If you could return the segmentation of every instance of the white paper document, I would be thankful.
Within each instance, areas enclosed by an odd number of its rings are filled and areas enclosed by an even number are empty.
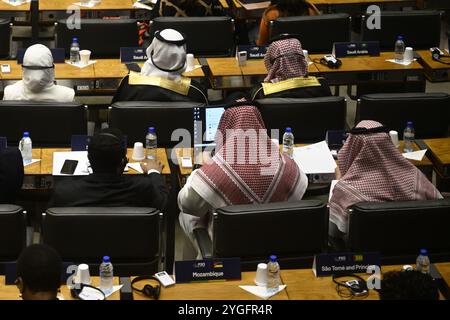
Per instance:
[[[137,1],[133,4],[133,8],[134,7],[142,9],[151,10],[153,9],[152,6],[151,6],[147,4],[142,3],[138,1]],[[158,0],[153,0],[151,1],[152,5],[155,5],[157,1]]]
[[[195,65],[195,66],[188,68],[186,68],[185,72],[190,72],[194,70],[202,67],[202,65]]]
[[[143,173],[143,171],[139,162],[134,162],[136,163],[128,163],[126,168],[124,171],[128,171],[126,169],[129,168],[130,168],[140,173]]]
[[[416,61],[416,59],[414,59],[410,61],[405,61],[399,62],[394,59],[386,59],[386,61],[401,65],[406,66],[410,65],[413,61]]]
[[[326,142],[322,140],[322,142],[317,143],[302,147],[295,147],[293,153],[294,159],[297,164],[302,170],[306,174],[334,173],[336,168],[336,163],[330,151]]]
[[[422,150],[406,153],[401,154],[407,159],[413,160],[420,161],[422,160],[427,150],[428,149],[423,149],[425,150]]]
[[[23,165],[25,167],[34,163],[41,161],[41,159],[33,159],[29,162],[25,162],[24,160]]]
[[[71,152],[55,152],[53,155],[53,171],[52,176],[72,176],[65,174],[61,174],[61,170],[64,164],[65,160],[77,160],[78,162],[77,166],[73,175],[74,176],[78,176],[89,175],[90,171],[88,158],[87,155],[87,151],[75,151]]]
[[[280,285],[277,291],[268,293],[266,287],[264,286],[238,286],[241,288],[261,298],[266,300],[273,296],[277,294],[286,288],[286,285]]]
[[[96,63],[98,61],[94,60],[90,60],[87,64],[82,64],[79,62],[75,63],[69,62],[71,61],[66,61],[66,63],[70,65],[81,69]]]
[[[3,2],[13,6],[19,6],[24,4],[29,3],[32,1],[30,0],[3,0]]]

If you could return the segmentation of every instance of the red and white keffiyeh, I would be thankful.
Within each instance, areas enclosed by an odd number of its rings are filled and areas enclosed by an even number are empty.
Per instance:
[[[239,106],[226,109],[220,121],[216,137],[217,151],[213,158],[192,176],[191,184],[194,190],[213,207],[217,208],[226,205],[275,202],[280,201],[301,199],[307,186],[306,179],[302,179],[300,170],[293,160],[280,155],[279,147],[272,142],[267,134],[261,115],[257,108],[250,106]]]
[[[336,185],[330,200],[330,219],[338,228],[341,232],[348,233],[348,213],[347,208],[356,203],[367,201],[377,202],[437,199],[442,197],[439,192],[432,184],[415,166],[405,159],[391,141],[388,133],[369,133],[367,134],[350,134],[347,140],[338,155],[339,167],[342,177]],[[369,129],[383,126],[376,121],[364,120],[356,126]]]
[[[266,82],[277,82],[288,79],[298,77],[305,77],[308,73],[308,65],[304,55],[300,41],[294,37],[289,39],[286,39],[275,41],[271,43],[264,58],[264,62],[269,75],[263,80]]]

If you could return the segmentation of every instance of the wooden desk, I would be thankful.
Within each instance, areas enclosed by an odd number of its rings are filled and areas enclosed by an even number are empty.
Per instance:
[[[137,9],[133,5],[135,1],[131,0],[101,0],[101,3],[91,8],[80,6],[81,11],[82,10],[133,10]],[[82,2],[82,0],[39,0],[39,11],[66,11],[68,7],[72,5],[77,2]]]
[[[26,3],[19,6],[16,6],[10,5],[2,1],[0,3],[0,13],[1,11],[12,12],[29,12],[30,8],[30,3]]]
[[[42,149],[41,156],[41,170],[40,175],[52,175],[53,171],[53,152],[67,152],[72,150],[69,148],[46,148]],[[164,175],[170,175],[170,168],[167,157],[166,152],[164,148],[157,148],[157,156],[158,160],[162,162],[164,166],[162,173]],[[133,148],[127,148],[127,156],[131,164],[136,161],[131,159],[132,153]],[[136,175],[141,173],[129,168],[129,171],[124,173],[125,174]]]
[[[42,160],[29,165],[28,165],[24,167],[24,174],[27,175],[40,175],[41,171],[41,166]],[[41,159],[41,149],[34,148],[33,150],[32,148],[32,158],[35,159]]]
[[[443,178],[450,178],[450,138],[441,138],[439,139],[426,139],[424,140],[432,154],[431,159],[433,163],[437,173]]]
[[[432,59],[431,52],[428,50],[421,50],[417,52],[422,59],[422,62],[421,62],[425,72],[425,75],[429,81],[435,82],[442,81],[450,81],[450,65],[439,62]],[[450,58],[443,58],[442,60],[450,63]]]
[[[235,58],[233,57],[227,57],[225,58],[208,58],[207,61],[210,71],[210,81],[212,86],[217,89],[236,88],[250,88],[262,82],[267,74],[267,70],[264,64],[264,59],[248,59],[245,66],[239,66]],[[320,72],[313,63],[308,66],[308,72],[311,74],[316,74]]]

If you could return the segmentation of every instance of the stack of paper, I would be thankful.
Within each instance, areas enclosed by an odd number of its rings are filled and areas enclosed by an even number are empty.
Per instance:
[[[302,147],[295,147],[293,153],[295,161],[305,174],[334,173],[336,168],[336,163],[330,151],[326,142],[322,140],[322,142]]]
[[[87,155],[87,151],[76,151],[74,152],[55,152],[53,155],[53,176],[68,176],[64,174],[61,174],[61,170],[64,164],[65,160],[77,160],[78,162],[77,166],[73,175],[78,176],[89,175],[90,172],[89,167],[89,163]]]

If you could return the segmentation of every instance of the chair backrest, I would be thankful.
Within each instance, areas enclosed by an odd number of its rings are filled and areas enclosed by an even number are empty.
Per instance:
[[[24,211],[20,206],[5,204],[0,204],[0,262],[8,262],[17,260],[21,252],[26,245],[26,215]]]
[[[180,141],[171,141],[172,133],[178,129],[186,129],[192,139],[194,128],[193,112],[193,108],[201,106],[201,104],[192,102],[137,102],[116,102],[110,107],[109,114],[109,123],[110,127],[119,128],[127,137],[128,144],[131,148],[136,141],[144,142],[147,131],[150,126],[155,127],[158,140],[158,146],[165,147],[172,147]],[[174,138],[179,139],[178,134]]]
[[[359,252],[379,251],[386,260],[410,256],[412,258],[418,255],[420,249],[425,248],[437,259],[450,259],[450,239],[449,235],[450,215],[450,199],[443,200],[410,201],[396,202],[364,202],[353,205],[349,214],[349,229],[347,246],[350,251]]]
[[[270,129],[280,129],[280,139],[286,127],[291,127],[294,135],[295,143],[308,143],[321,141],[325,139],[327,130],[344,130],[346,125],[346,101],[344,97],[333,97],[301,98],[268,98],[257,100],[260,106],[260,111],[265,124],[270,134]]]
[[[154,32],[169,28],[174,29],[182,33],[185,37],[187,44],[187,52],[199,56],[214,56],[221,57],[230,56],[234,54],[234,20],[230,17],[221,17],[158,17],[153,20],[150,29],[152,39]]]
[[[328,233],[328,210],[325,203],[315,200],[303,200],[292,202],[282,202],[257,205],[239,205],[224,207],[216,210],[214,217],[213,248],[213,255],[219,257],[240,257],[243,269],[255,270],[257,262],[266,262],[270,254],[276,254],[283,267],[311,265],[313,255],[326,250]]]
[[[270,27],[270,37],[273,38],[278,35],[286,33],[294,34],[298,34],[302,47],[312,53],[329,53],[332,51],[334,42],[350,42],[351,19],[348,14],[340,13],[336,14],[327,14],[316,16],[303,16],[281,17],[271,22]]]
[[[8,19],[0,19],[0,58],[8,58],[10,55],[11,35],[11,31],[10,20]]]
[[[153,274],[157,269],[160,251],[160,212],[156,209],[151,208],[119,207],[114,208],[98,207],[68,207],[66,208],[49,208],[43,216],[42,229],[43,243],[50,245],[59,252],[64,262],[99,264],[103,256],[108,255],[113,263],[116,275],[145,274]]]
[[[379,29],[374,28],[370,30],[371,24],[366,22],[371,16],[362,16],[361,36],[363,41],[380,41],[380,50],[389,51],[394,51],[394,47],[398,36],[402,34],[406,46],[409,46],[416,50],[427,50],[431,47],[439,47],[441,34],[441,11],[432,11],[418,10],[416,11],[382,11],[380,20],[381,28]]]
[[[54,147],[69,146],[72,134],[87,134],[86,106],[76,103],[41,102],[23,101],[0,101],[0,136],[6,136],[9,144],[15,144],[19,142],[22,137],[24,131],[29,131],[34,146],[47,147]]]
[[[58,21],[56,28],[56,47],[65,49],[67,58],[70,54],[70,48],[74,37],[78,38],[81,49],[89,49],[92,53],[92,57],[97,58],[120,57],[120,47],[138,47],[138,31],[137,20],[131,19],[114,19],[110,20],[98,19],[82,19],[80,30],[67,25],[68,19],[63,19]]]
[[[447,137],[450,121],[450,96],[446,93],[401,93],[397,94],[371,94],[361,96],[357,104],[355,124],[362,120],[375,120],[385,125],[391,130],[395,130],[399,133],[399,137],[402,139],[404,130],[408,121],[413,121],[416,138],[432,138]]]

